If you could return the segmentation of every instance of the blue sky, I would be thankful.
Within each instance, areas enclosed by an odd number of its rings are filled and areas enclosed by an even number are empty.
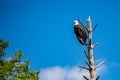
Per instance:
[[[56,0],[4,0],[0,0],[0,37],[1,38],[10,42],[9,50],[8,48],[7,50],[8,54],[7,57],[11,56],[15,53],[17,49],[21,49],[24,53],[24,57],[23,59],[24,61],[27,57],[31,59],[31,64],[30,64],[32,69],[39,70],[46,68],[57,66],[65,67],[68,66],[70,67],[80,65],[78,64],[84,65],[84,62],[86,59],[83,53],[85,46],[81,46],[77,40],[75,35],[73,31],[73,22],[74,20],[79,18],[80,19],[87,25],[86,19],[87,21],[88,16],[91,16],[93,27],[97,22],[98,26],[97,29],[94,31],[93,36],[93,43],[97,42],[100,44],[94,49],[94,53],[95,61],[97,62],[105,59],[107,62],[105,63],[106,67],[106,69],[103,73],[101,77],[101,80],[119,80],[120,64],[120,58],[119,60],[120,55],[119,46],[120,45],[119,38],[120,40],[119,34],[120,26],[119,22],[120,18],[120,1],[118,0]]]

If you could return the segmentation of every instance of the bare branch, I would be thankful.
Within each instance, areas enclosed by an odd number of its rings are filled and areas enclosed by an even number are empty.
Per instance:
[[[83,75],[84,79],[89,80],[86,76]]]
[[[88,60],[89,60],[88,54],[87,54],[85,50],[84,49],[84,53]]]
[[[95,30],[98,25],[96,24],[93,29],[92,32]]]
[[[95,70],[101,66],[101,65],[105,63],[105,60],[101,62],[95,67]]]
[[[77,66],[83,69],[89,70],[87,67],[79,66]]]
[[[85,29],[88,31],[88,29],[84,23],[79,19],[78,20],[80,23],[84,28]]]
[[[87,66],[90,68],[90,66],[88,62],[86,61]]]
[[[95,79],[98,80],[100,76],[99,76]]]
[[[96,47],[98,44],[99,43],[97,43],[93,45],[92,48]]]

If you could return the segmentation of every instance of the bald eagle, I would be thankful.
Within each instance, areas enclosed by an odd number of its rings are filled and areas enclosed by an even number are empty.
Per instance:
[[[74,20],[74,33],[75,33],[77,38],[82,45],[84,45],[86,43],[87,35],[83,27],[80,26],[77,20]]]

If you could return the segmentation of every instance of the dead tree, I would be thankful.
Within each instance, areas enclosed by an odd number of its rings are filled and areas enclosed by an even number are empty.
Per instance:
[[[97,43],[93,45],[92,42],[92,33],[95,29],[97,27],[97,23],[94,27],[93,29],[92,26],[92,22],[90,18],[90,16],[87,21],[88,23],[88,27],[82,23],[82,21],[78,19],[83,28],[86,29],[87,33],[88,37],[87,35],[88,39],[87,37],[88,43],[85,43],[88,51],[86,51],[88,52],[84,51],[85,56],[87,57],[88,61],[86,61],[87,67],[79,66],[81,68],[88,70],[90,74],[90,79],[84,75],[83,76],[85,80],[98,80],[99,79],[99,75],[97,78],[95,74],[95,70],[101,66],[105,61],[100,62],[95,68],[94,62],[94,58],[93,49],[99,44]]]

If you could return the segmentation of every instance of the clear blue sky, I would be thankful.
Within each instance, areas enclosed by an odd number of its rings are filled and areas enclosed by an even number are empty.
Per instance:
[[[75,36],[73,30],[73,22],[74,20],[80,18],[86,25],[86,21],[89,15],[90,16],[91,16],[93,23],[93,27],[97,22],[98,26],[97,29],[94,31],[93,36],[94,43],[97,42],[100,44],[96,47],[94,51],[95,60],[102,60],[104,59],[108,61],[104,64],[107,65],[107,69],[104,74],[104,75],[101,76],[101,80],[120,80],[120,47],[119,48],[120,42],[120,38],[119,34],[120,30],[120,1],[118,0],[0,0],[0,38],[1,38],[10,42],[10,45],[8,50],[7,48],[8,53],[7,57],[11,56],[15,53],[17,49],[21,49],[24,53],[24,58],[22,59],[30,58],[31,60],[31,68],[36,70],[40,70],[40,69],[54,66],[59,65],[63,67],[66,66],[72,66],[80,64],[84,64],[85,58],[83,54],[84,47],[80,45]]]

